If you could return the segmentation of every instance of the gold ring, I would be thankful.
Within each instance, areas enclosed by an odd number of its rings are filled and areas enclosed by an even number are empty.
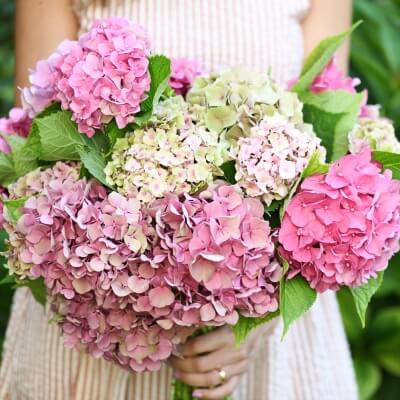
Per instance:
[[[223,383],[227,381],[227,375],[225,370],[223,369],[219,369],[218,371],[218,375],[221,381],[221,383]]]

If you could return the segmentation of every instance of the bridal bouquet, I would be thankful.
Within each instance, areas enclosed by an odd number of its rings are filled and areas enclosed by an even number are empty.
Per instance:
[[[62,332],[66,346],[83,350],[133,371],[157,370],[188,336],[227,324],[231,325],[239,345],[253,328],[281,315],[285,334],[291,323],[311,307],[320,291],[350,288],[362,322],[369,299],[378,288],[391,257],[399,250],[400,224],[400,146],[390,122],[379,115],[379,107],[366,105],[366,93],[356,93],[357,80],[345,77],[331,60],[337,48],[354,29],[323,41],[307,59],[300,77],[287,89],[276,84],[270,76],[239,67],[208,75],[196,60],[174,59],[152,54],[146,31],[119,18],[95,21],[90,31],[75,41],[64,41],[50,58],[40,62],[30,76],[31,86],[22,90],[23,109],[13,109],[8,118],[0,120],[0,227],[4,228],[8,276],[4,281],[30,287],[37,300],[47,304]],[[191,389],[176,381],[174,399],[191,399]]]

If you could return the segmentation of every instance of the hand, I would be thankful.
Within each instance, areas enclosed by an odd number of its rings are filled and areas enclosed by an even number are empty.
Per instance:
[[[246,371],[247,367],[249,346],[252,346],[254,341],[250,340],[242,348],[238,348],[235,343],[234,336],[231,329],[226,326],[214,331],[188,340],[182,347],[182,357],[171,357],[170,364],[173,368],[175,377],[185,383],[196,388],[202,388],[194,390],[193,395],[198,398],[212,400],[220,399],[231,394],[238,383],[241,375]],[[222,369],[226,374],[225,380],[221,379],[219,372]]]

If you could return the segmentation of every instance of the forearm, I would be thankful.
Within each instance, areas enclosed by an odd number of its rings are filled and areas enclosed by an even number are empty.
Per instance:
[[[351,24],[352,16],[352,0],[312,0],[310,12],[304,21],[303,26],[305,42],[305,52],[307,56],[320,41],[328,36],[336,35],[348,29]],[[349,40],[339,50],[337,55],[339,67],[347,73],[348,66],[349,46]]]
[[[76,37],[77,29],[77,22],[72,7],[72,0],[16,0],[15,41],[15,50],[16,62],[15,75],[16,103],[19,104],[19,99],[18,88],[28,85],[28,70],[36,65],[37,61],[48,57],[56,48],[59,43],[66,38],[73,39]]]

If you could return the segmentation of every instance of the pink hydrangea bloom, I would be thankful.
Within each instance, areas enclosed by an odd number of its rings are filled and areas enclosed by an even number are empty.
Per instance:
[[[15,134],[19,136],[24,137],[28,136],[30,128],[32,121],[28,115],[27,111],[21,108],[13,107],[9,113],[8,118],[0,118],[0,132],[9,135]]]
[[[354,78],[347,76],[338,68],[335,57],[327,64],[327,65],[323,71],[315,78],[310,88],[311,92],[318,93],[330,90],[342,90],[347,91],[351,93],[356,93],[356,86],[360,84],[360,80],[358,78]]]
[[[203,71],[200,64],[198,60],[194,59],[182,58],[173,58],[172,61],[171,70],[170,85],[174,90],[177,95],[185,96],[191,87],[193,82],[197,76],[201,75]]]
[[[149,42],[146,33],[142,27],[130,24],[127,20],[118,18],[107,19],[95,21],[89,31],[80,37],[77,42],[64,42],[55,53],[48,60],[38,63],[36,71],[31,75],[32,87],[23,90],[24,104],[35,113],[41,110],[52,101],[60,101],[63,108],[72,111],[73,118],[77,123],[80,131],[90,136],[94,135],[95,130],[115,117],[117,124],[121,129],[134,120],[134,114],[140,110],[140,104],[149,88],[150,84],[150,78],[148,72],[148,58],[150,51]]]
[[[375,278],[378,272],[387,268],[388,261],[399,248],[400,230],[400,182],[393,180],[390,170],[382,172],[377,164],[371,161],[371,152],[367,149],[358,154],[346,156],[334,163],[327,174],[314,176],[305,179],[297,193],[290,202],[285,214],[279,234],[279,241],[282,246],[281,253],[290,265],[289,278],[299,273],[318,291],[322,292],[328,289],[336,290],[341,286],[355,287],[366,283],[369,278]]]
[[[173,306],[173,318],[176,323],[189,326],[204,324],[219,325],[227,323],[234,324],[237,320],[239,311],[242,315],[259,316],[278,309],[278,283],[281,273],[281,267],[273,258],[274,247],[271,238],[269,224],[263,218],[263,206],[259,200],[244,197],[242,192],[236,187],[220,184],[203,192],[196,198],[186,195],[181,198],[171,194],[153,204],[157,226],[157,232],[161,240],[161,254],[167,255],[160,268],[166,271],[166,280],[179,294],[181,301]]]

